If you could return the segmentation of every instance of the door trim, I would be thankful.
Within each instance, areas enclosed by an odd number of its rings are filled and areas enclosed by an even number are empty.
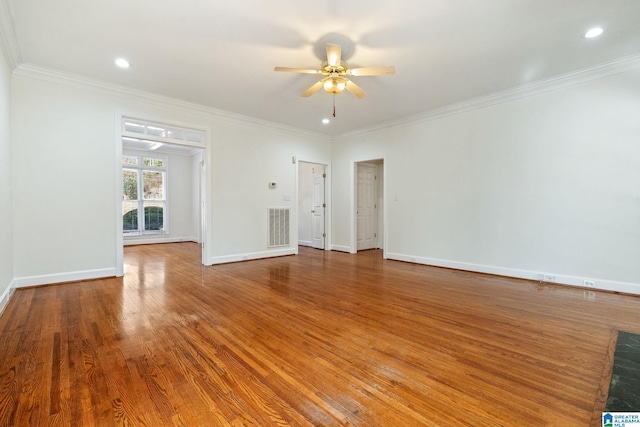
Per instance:
[[[199,181],[199,192],[202,198],[200,202],[201,216],[201,228],[200,237],[201,241],[202,265],[213,265],[208,255],[211,242],[211,225],[206,221],[210,216],[211,202],[211,195],[209,183],[211,179],[211,162],[209,153],[211,145],[211,133],[209,128],[172,122],[164,120],[149,120],[156,122],[183,126],[204,131],[204,145],[187,143],[182,145],[191,146],[202,149],[204,174]],[[122,122],[124,118],[137,116],[120,111],[116,111],[115,118],[115,184],[116,188],[115,195],[115,220],[116,230],[115,247],[115,269],[117,278],[124,276],[124,238],[122,232],[123,223],[122,216],[122,155],[123,151],[122,142],[123,133]]]

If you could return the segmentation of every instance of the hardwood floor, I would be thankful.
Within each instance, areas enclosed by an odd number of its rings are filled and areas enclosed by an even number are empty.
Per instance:
[[[125,249],[125,277],[18,290],[0,319],[0,425],[48,425],[325,426],[459,426],[586,426],[604,405],[599,388],[608,363],[610,342],[618,329],[640,334],[640,298],[383,260],[378,250],[354,255],[301,248],[301,255],[208,267],[200,266],[198,245],[191,243],[129,247]]]

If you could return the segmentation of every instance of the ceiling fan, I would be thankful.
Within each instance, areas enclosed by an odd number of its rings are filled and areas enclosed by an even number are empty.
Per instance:
[[[366,92],[352,81],[348,77],[352,77],[395,74],[395,70],[393,66],[387,66],[356,68],[350,69],[345,62],[341,60],[342,49],[340,45],[327,43],[326,46],[327,59],[321,64],[321,68],[317,70],[310,69],[283,67],[275,67],[273,71],[278,71],[311,74],[320,74],[324,76],[321,80],[317,82],[304,92],[301,97],[309,97],[322,88],[327,92],[334,95],[339,94],[345,89],[360,99],[366,96]]]

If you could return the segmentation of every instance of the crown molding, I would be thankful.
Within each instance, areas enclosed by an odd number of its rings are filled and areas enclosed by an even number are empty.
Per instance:
[[[633,70],[640,69],[640,53],[618,59],[613,61],[573,72],[523,85],[502,91],[492,93],[427,111],[395,121],[386,122],[375,126],[335,136],[333,141],[337,141],[357,136],[361,136],[385,129],[393,128],[417,124],[499,104],[548,92],[557,90],[609,76]]]
[[[41,67],[31,64],[20,64],[12,71],[17,75],[75,87],[113,96],[117,96],[131,100],[144,101],[164,107],[168,106],[192,113],[208,116],[227,121],[246,124],[251,126],[277,130],[293,134],[317,138],[330,142],[336,142],[349,138],[373,133],[381,130],[417,124],[483,108],[568,87],[609,76],[633,70],[640,69],[640,53],[574,72],[530,83],[502,91],[492,93],[445,106],[393,121],[331,137],[327,135],[277,123],[259,119],[173,98],[168,97],[71,73]],[[19,61],[19,53],[16,49],[13,61]],[[0,0],[0,7],[6,7],[6,0]],[[7,30],[1,30],[0,34],[4,35]]]
[[[330,142],[332,137],[302,129],[252,117],[222,110],[207,106],[136,89],[99,80],[71,73],[23,63],[13,71],[14,75],[25,77],[78,88],[135,101],[144,101],[162,107],[169,107],[192,113],[236,123],[241,123],[250,126],[277,130],[293,134],[317,138]]]
[[[15,70],[22,62],[20,51],[18,46],[13,17],[10,7],[7,0],[0,0],[0,50],[2,50],[9,66],[11,70]]]

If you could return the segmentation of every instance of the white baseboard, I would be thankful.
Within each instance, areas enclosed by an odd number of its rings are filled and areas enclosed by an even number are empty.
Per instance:
[[[298,245],[303,246],[312,246],[312,242],[310,241],[299,240],[298,243]]]
[[[348,246],[336,245],[332,245],[331,247],[331,251],[332,250],[343,252],[351,253],[351,248]]]
[[[116,276],[116,268],[107,268],[105,269],[100,269],[80,271],[74,272],[60,273],[45,275],[21,277],[15,278],[13,287],[16,288],[45,285],[50,284],[87,280]]]
[[[290,255],[295,255],[298,253],[297,248],[288,248],[286,249],[250,253],[230,255],[217,257],[213,257],[209,258],[209,263],[206,265],[211,265],[218,264],[235,262],[266,258],[283,256]]]
[[[0,297],[0,315],[2,315],[12,296],[15,291],[14,286],[14,281],[12,281]]]
[[[504,276],[572,286],[632,294],[640,294],[640,284],[614,281],[602,279],[565,275],[547,272],[532,271],[477,264],[455,261],[421,257],[386,252],[387,259],[448,268]],[[593,283],[593,286],[585,286],[585,281]],[[555,280],[548,280],[552,278]]]
[[[123,243],[124,246],[131,245],[154,244],[169,243],[192,242],[199,243],[199,240],[195,237],[152,237],[148,238],[140,237],[134,238],[124,238]]]

